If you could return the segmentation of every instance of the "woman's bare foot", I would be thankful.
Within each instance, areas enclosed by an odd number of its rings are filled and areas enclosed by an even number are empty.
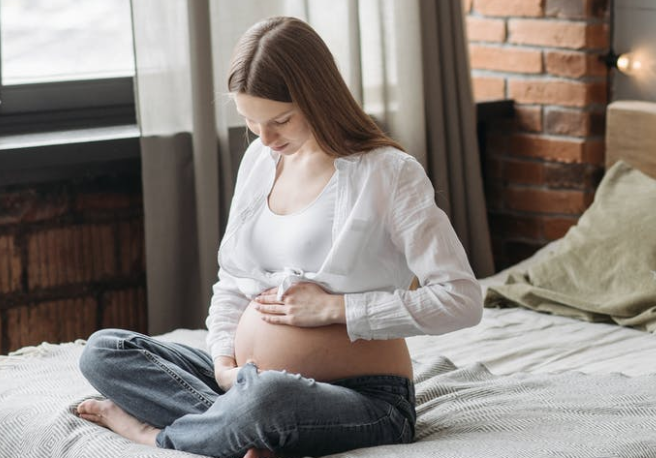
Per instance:
[[[110,400],[100,400],[90,399],[83,402],[77,407],[77,411],[80,417],[84,419],[105,427],[126,438],[138,443],[155,447],[156,445],[155,439],[160,430],[151,426],[141,422],[126,412],[115,404]]]
[[[275,458],[275,456],[272,451],[265,449],[256,449],[252,448],[254,449],[249,449],[247,453],[244,457],[245,458]]]

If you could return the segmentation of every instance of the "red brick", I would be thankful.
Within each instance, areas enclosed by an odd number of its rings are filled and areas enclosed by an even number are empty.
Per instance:
[[[585,162],[595,165],[602,166],[605,161],[605,145],[604,141],[600,140],[587,140],[585,143],[584,152]]]
[[[554,217],[545,217],[543,220],[543,231],[544,237],[548,240],[555,240],[560,238],[564,236],[570,228],[578,222],[578,218]]]
[[[575,190],[554,190],[539,188],[521,187],[511,187],[505,190],[504,196],[506,200],[506,204],[511,210],[544,213],[550,213],[579,215],[589,206],[592,200],[592,195],[583,191]]]
[[[518,129],[522,131],[535,132],[542,132],[542,106],[516,105],[515,108],[515,117]]]
[[[13,235],[0,236],[0,293],[10,293],[21,289],[22,264],[19,249],[16,245],[16,241]]]
[[[470,45],[469,48],[471,67],[475,69],[492,70],[508,72],[525,73],[542,73],[543,69],[542,64],[542,52],[539,50],[532,50],[513,47],[484,46],[478,45]]]
[[[608,28],[603,24],[589,24],[582,22],[560,21],[550,21],[530,19],[511,19],[508,23],[508,41],[512,43],[529,45],[575,49],[599,49],[608,47]]]
[[[574,140],[525,134],[520,134],[512,137],[510,144],[510,152],[515,155],[564,162],[584,162],[586,158],[585,155],[585,141],[578,139]]]
[[[505,99],[505,81],[503,78],[479,76],[473,76],[472,81],[474,97],[477,101],[486,100]]]
[[[600,59],[599,54],[591,54],[580,52],[556,51],[551,51],[546,53],[546,69],[547,73],[558,76],[573,78],[579,78],[587,76],[607,76],[607,67]]]
[[[29,345],[37,345],[43,342],[60,343],[88,337],[96,327],[96,301],[90,297],[75,299],[68,299],[27,305],[7,310],[7,334],[10,351]]]
[[[608,24],[594,24],[589,27],[587,31],[587,41],[589,49],[594,49],[607,50],[610,44],[610,34]]]
[[[567,164],[556,162],[545,163],[544,174],[545,182],[550,189],[559,188],[590,190],[594,190],[598,182],[597,176],[598,174],[598,168],[588,164]]]
[[[508,80],[508,90],[509,98],[514,99],[517,103],[532,104],[559,105],[565,106],[582,107],[595,103],[604,104],[606,100],[605,83],[593,82],[580,82],[543,79],[533,79],[527,80],[514,78]]]
[[[543,0],[474,0],[474,10],[479,13],[486,16],[522,16],[539,17],[543,15]]]
[[[108,225],[84,225],[49,229],[33,233],[28,237],[28,283],[30,290],[104,279],[113,275],[115,270],[115,245],[112,226]]]
[[[594,136],[603,136],[605,132],[605,112],[597,112],[583,111],[575,109],[563,109],[552,107],[547,110],[545,120],[545,126],[546,132],[551,134],[581,137]]]
[[[546,0],[545,13],[546,16],[570,19],[579,19],[593,17],[603,17],[607,10],[608,0]]]
[[[589,135],[600,136],[604,136],[606,131],[606,115],[605,111],[595,111],[590,113],[590,130]]]
[[[584,163],[594,165],[603,165],[605,153],[605,147],[603,141],[599,140],[581,139],[574,139],[554,137],[548,137],[530,134],[518,134],[511,137],[509,145],[509,152],[512,154],[525,157],[537,158],[566,163]]]
[[[546,113],[545,122],[545,128],[547,133],[551,134],[572,136],[579,137],[584,137],[591,134],[591,113],[589,112],[573,109],[548,108]]]
[[[135,288],[126,290],[112,291],[108,292],[105,297],[105,305],[103,309],[102,321],[101,327],[106,328],[117,328],[128,329],[144,333],[147,332],[147,309],[146,294],[144,288]]]
[[[606,105],[608,100],[607,85],[606,81],[601,81],[603,82],[590,83],[589,91],[590,101],[591,103],[596,104]]]
[[[539,185],[544,183],[544,165],[539,162],[533,162],[521,161],[509,159],[505,161],[503,177],[506,182],[518,184],[528,184]]]
[[[466,19],[466,33],[469,41],[500,42],[504,42],[506,38],[506,24],[504,19],[494,19],[469,16]]]

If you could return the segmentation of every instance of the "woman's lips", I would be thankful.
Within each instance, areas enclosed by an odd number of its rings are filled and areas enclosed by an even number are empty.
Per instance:
[[[278,152],[284,149],[289,145],[287,144],[289,143],[278,146],[271,146],[271,149]]]

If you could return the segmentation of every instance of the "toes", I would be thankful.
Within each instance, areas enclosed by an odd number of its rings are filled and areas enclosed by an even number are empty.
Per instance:
[[[84,401],[77,406],[77,410],[78,414],[86,414],[91,412],[95,410],[93,405],[98,401],[96,401],[92,399],[89,399]]]
[[[260,449],[250,448],[244,457],[245,458],[275,458],[275,456],[272,451],[271,451],[267,449]]]
[[[81,413],[79,415],[80,419],[81,418],[88,421],[95,423],[100,423],[101,418],[98,416],[93,414]]]

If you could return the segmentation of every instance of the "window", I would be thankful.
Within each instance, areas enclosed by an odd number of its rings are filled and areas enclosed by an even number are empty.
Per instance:
[[[134,91],[133,87],[134,69],[130,0],[0,0],[0,134],[40,132],[130,124],[135,124]]]

